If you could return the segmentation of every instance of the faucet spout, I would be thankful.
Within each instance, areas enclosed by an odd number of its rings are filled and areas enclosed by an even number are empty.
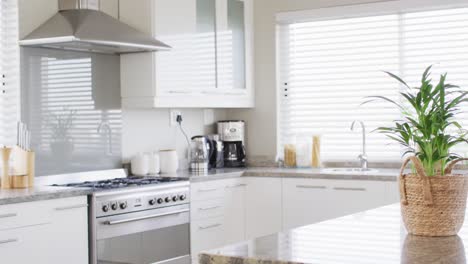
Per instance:
[[[362,152],[358,157],[358,158],[360,161],[361,167],[363,170],[367,170],[368,168],[368,159],[366,151],[366,129],[364,124],[365,123],[359,120],[354,120],[356,121],[353,121],[350,129],[352,130],[350,131],[354,131],[354,130],[356,123],[359,123],[362,129]]]

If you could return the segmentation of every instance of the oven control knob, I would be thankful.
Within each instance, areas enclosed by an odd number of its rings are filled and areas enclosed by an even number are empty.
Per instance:
[[[178,196],[173,196],[172,199],[172,201],[177,202],[178,200]]]
[[[183,201],[186,199],[186,195],[180,195],[179,198],[182,202]]]
[[[127,208],[127,202],[124,202],[120,203],[120,208],[123,210]]]
[[[107,205],[103,205],[102,210],[102,211],[107,212],[109,211],[109,206]]]
[[[151,205],[155,205],[156,203],[156,199],[152,199],[150,200],[149,201],[150,206]]]
[[[157,203],[160,204],[161,204],[165,201],[161,198],[159,198],[158,200],[157,198]]]
[[[118,208],[118,204],[117,203],[113,203],[112,205],[111,203],[111,209],[113,210],[117,210]]]
[[[170,202],[172,200],[168,197],[166,197],[165,200],[166,203]]]

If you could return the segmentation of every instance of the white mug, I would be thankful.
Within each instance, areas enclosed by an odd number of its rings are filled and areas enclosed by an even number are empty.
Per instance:
[[[152,175],[156,175],[160,173],[160,161],[159,154],[156,152],[154,152],[149,154],[149,174]]]
[[[146,176],[149,172],[149,155],[140,153],[131,159],[131,170],[133,175],[140,176]]]
[[[176,150],[161,150],[159,153],[160,166],[160,170],[162,174],[167,174],[176,173],[178,168],[178,156]]]

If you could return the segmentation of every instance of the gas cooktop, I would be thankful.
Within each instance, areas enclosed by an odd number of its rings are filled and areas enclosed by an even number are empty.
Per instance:
[[[186,181],[188,180],[184,178],[162,177],[140,177],[133,176],[125,178],[118,178],[105,180],[95,181],[88,181],[76,183],[60,184],[54,184],[51,186],[66,187],[81,187],[97,189],[118,189],[122,188],[152,185],[168,183],[175,182]]]

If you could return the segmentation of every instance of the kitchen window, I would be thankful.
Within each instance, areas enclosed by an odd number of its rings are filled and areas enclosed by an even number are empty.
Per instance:
[[[19,118],[19,60],[18,33],[18,9],[16,0],[2,0],[0,3],[0,76],[1,80],[0,97],[0,145],[12,145],[16,143],[16,123]]]
[[[371,162],[397,162],[401,159],[402,148],[377,132],[368,133],[378,127],[391,125],[392,121],[400,118],[398,111],[389,104],[378,102],[362,105],[366,96],[380,95],[398,99],[401,86],[382,71],[388,71],[399,75],[412,86],[419,86],[421,75],[427,66],[434,65],[432,72],[432,79],[437,82],[441,73],[448,72],[448,82],[468,89],[468,6],[454,4],[449,7],[439,5],[440,1],[426,1],[422,4],[417,1],[394,1],[379,3],[329,8],[280,14],[278,16],[278,60],[279,88],[278,137],[279,153],[283,152],[282,147],[292,135],[303,134],[322,134],[322,160],[326,162],[337,162],[354,161],[361,150],[361,132],[350,132],[350,126],[353,120],[361,120],[367,125],[367,152]],[[465,104],[458,117],[463,127],[468,130],[468,104]],[[463,156],[468,155],[468,145],[451,150]]]

